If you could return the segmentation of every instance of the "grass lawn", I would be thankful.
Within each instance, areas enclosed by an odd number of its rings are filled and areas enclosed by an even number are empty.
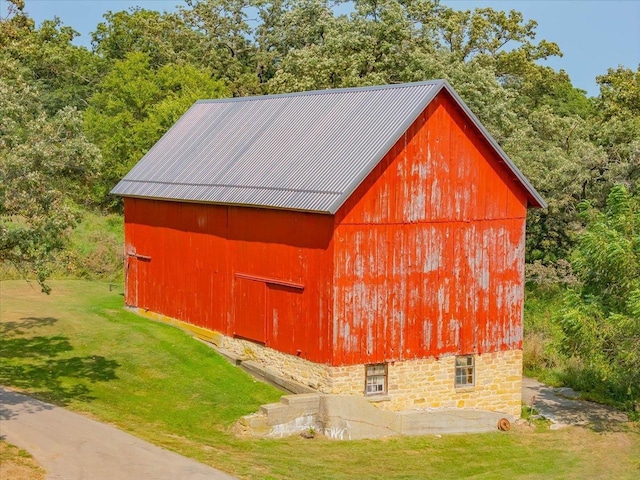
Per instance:
[[[384,479],[536,479],[540,478],[581,479],[598,478],[635,479],[640,477],[640,432],[636,425],[623,432],[600,433],[578,428],[559,430],[516,428],[507,433],[393,438],[373,441],[336,442],[320,438],[309,440],[298,437],[279,440],[247,440],[234,438],[230,428],[238,417],[257,410],[260,404],[277,401],[282,392],[257,381],[218,356],[213,350],[174,327],[143,319],[124,311],[121,289],[110,290],[107,283],[80,281],[52,281],[53,292],[49,297],[22,281],[0,281],[0,383],[115,425],[142,438],[243,478],[270,479],[302,478],[327,479],[377,478]]]

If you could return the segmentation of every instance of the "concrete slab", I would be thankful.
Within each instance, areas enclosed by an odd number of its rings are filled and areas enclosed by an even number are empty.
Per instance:
[[[48,480],[140,480],[144,479],[165,480],[233,480],[233,477],[213,468],[151,444],[121,431],[116,428],[4,388],[0,386],[0,437],[5,440],[26,450],[48,471]]]
[[[327,395],[322,397],[321,408],[319,418],[324,435],[331,439],[342,440],[352,440],[377,438],[397,435],[401,430],[401,421],[397,413],[379,409],[370,404],[365,398],[355,396]]]
[[[477,433],[497,430],[499,421],[505,417],[510,423],[515,421],[513,416],[498,412],[458,409],[449,409],[447,410],[421,411],[411,411],[399,412],[402,419],[402,428],[401,433],[407,435],[444,434],[457,433]]]

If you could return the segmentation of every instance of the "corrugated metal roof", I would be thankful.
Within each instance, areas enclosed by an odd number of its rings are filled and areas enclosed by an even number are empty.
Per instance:
[[[534,205],[545,206],[542,199],[445,81],[440,80],[428,82],[216,100],[197,101],[151,149],[111,192],[118,195],[183,201],[230,204],[335,213],[443,87],[447,89],[488,139],[531,195]]]

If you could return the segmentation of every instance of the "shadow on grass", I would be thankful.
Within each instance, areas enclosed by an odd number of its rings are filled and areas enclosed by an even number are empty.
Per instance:
[[[15,322],[0,322],[0,384],[26,390],[40,399],[64,406],[74,399],[89,401],[94,399],[87,384],[117,379],[116,369],[121,365],[117,362],[97,355],[81,356],[70,356],[73,347],[68,337],[61,335],[33,335],[34,331],[41,327],[53,325],[58,319],[48,317],[28,317]]]

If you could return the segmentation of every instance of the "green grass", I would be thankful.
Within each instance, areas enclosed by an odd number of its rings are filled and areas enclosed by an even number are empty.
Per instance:
[[[321,437],[310,440],[295,437],[278,440],[252,440],[235,438],[231,425],[242,415],[256,411],[261,404],[277,401],[281,393],[268,385],[258,382],[217,355],[212,349],[175,328],[138,317],[123,310],[121,290],[110,291],[108,283],[81,281],[52,281],[53,293],[48,297],[21,281],[0,282],[0,382],[115,425],[140,437],[243,478],[270,479],[306,478],[327,479],[375,478],[396,479],[436,479],[637,478],[640,467],[640,435],[635,426],[626,432],[601,434],[578,428],[554,431],[521,427],[509,431],[477,435],[428,436],[345,442],[331,441]]]

